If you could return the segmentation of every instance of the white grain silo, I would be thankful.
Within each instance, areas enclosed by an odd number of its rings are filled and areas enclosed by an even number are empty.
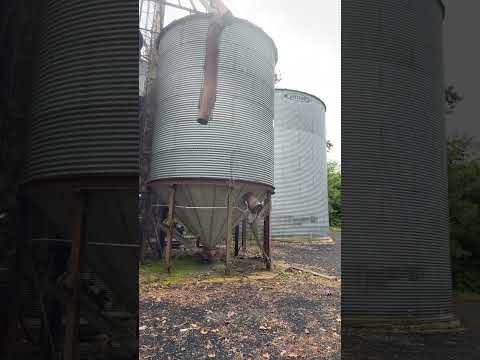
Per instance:
[[[299,91],[287,89],[275,89],[274,145],[275,161],[274,160],[275,194],[272,199],[272,234],[273,238],[289,237],[318,238],[327,236],[329,227],[328,205],[327,164],[326,151],[325,104],[315,96]]]

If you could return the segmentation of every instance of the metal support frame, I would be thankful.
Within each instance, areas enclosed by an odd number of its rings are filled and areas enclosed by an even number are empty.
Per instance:
[[[86,191],[76,191],[74,195],[72,226],[72,245],[71,249],[68,287],[70,288],[71,292],[67,305],[66,316],[65,342],[64,355],[64,360],[79,360],[79,334],[80,312],[80,296],[81,290],[80,275],[82,263],[82,255],[84,251],[85,243],[85,211],[87,196]]]
[[[246,241],[247,243],[247,221],[244,217],[242,220],[241,229],[241,246],[242,252],[245,256],[246,253],[247,247]]]
[[[265,200],[265,206],[266,206],[264,218],[263,239],[263,251],[265,255],[266,270],[272,270],[271,249],[271,223],[270,219],[271,211],[271,194],[269,191]]]
[[[202,13],[195,8],[193,3],[191,3],[192,7],[190,8],[182,5],[178,5],[173,3],[164,1],[164,6],[167,6],[181,10],[183,10],[188,12],[191,14],[195,14]]]
[[[234,234],[234,251],[235,257],[239,256],[239,229],[240,225],[236,225],[235,227]]]
[[[176,186],[174,185],[171,190],[169,197],[169,209],[167,221],[167,230],[165,248],[165,265],[167,273],[171,273],[171,261],[172,245],[174,230],[175,206]]]
[[[228,276],[231,272],[231,264],[230,253],[229,253],[231,245],[232,240],[232,236],[233,206],[233,190],[234,189],[230,188],[227,194],[227,213],[226,236],[226,241],[225,264],[225,272]]]

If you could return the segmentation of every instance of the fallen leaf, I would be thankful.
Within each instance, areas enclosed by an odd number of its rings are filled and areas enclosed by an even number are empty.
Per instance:
[[[202,328],[200,332],[202,333],[200,334],[204,334],[204,335],[208,333],[209,332],[208,329],[204,328]]]
[[[210,358],[214,358],[217,356],[213,353],[209,353],[206,355]]]
[[[185,329],[180,329],[180,332],[185,332],[191,329],[189,328],[183,328]]]
[[[145,330],[147,327],[148,326],[143,325],[145,326],[140,326],[139,329],[141,331]]]
[[[268,353],[264,353],[263,355],[262,353],[262,358],[266,359],[270,359],[270,355]]]

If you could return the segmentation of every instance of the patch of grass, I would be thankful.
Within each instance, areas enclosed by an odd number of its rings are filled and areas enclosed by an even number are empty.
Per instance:
[[[158,261],[146,264],[140,266],[140,273],[141,281],[148,283],[158,282],[164,285],[172,285],[187,279],[201,275],[219,266],[218,262],[207,263],[203,263],[191,257],[180,257],[172,260],[171,274],[167,274],[163,261]]]
[[[336,232],[341,232],[341,227],[330,227],[330,229],[328,230]]]

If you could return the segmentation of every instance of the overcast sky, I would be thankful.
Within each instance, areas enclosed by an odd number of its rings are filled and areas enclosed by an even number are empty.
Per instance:
[[[478,119],[478,110],[480,102],[480,91],[478,90],[480,82],[480,54],[478,42],[480,27],[478,19],[480,14],[480,1],[469,1],[445,0],[446,10],[446,17],[444,27],[445,73],[446,83],[454,85],[465,98],[457,107],[453,115],[447,117],[447,127],[451,133],[466,133],[476,136],[478,142],[480,138],[480,119]]]
[[[311,93],[324,101],[327,107],[326,117],[327,139],[333,142],[334,146],[328,157],[337,161],[341,161],[341,4],[341,0],[224,0],[225,5],[232,11],[235,16],[249,20],[264,30],[274,41],[278,49],[279,58],[276,69],[282,74],[282,81],[276,86],[286,88],[290,88]],[[165,24],[185,14],[184,13],[169,9],[165,15]]]

